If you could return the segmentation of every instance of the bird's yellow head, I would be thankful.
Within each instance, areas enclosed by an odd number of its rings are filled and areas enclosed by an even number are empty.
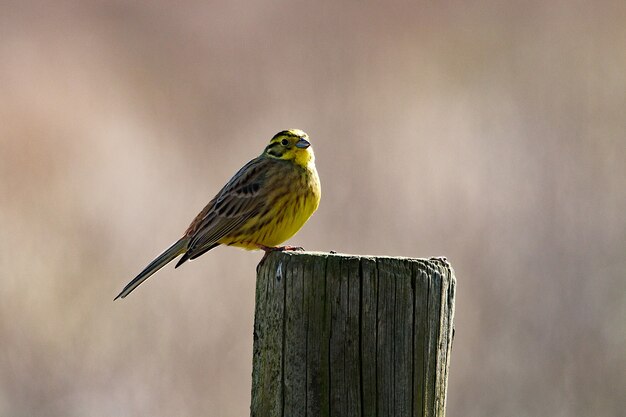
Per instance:
[[[310,144],[308,135],[304,131],[297,129],[292,129],[279,132],[272,138],[265,149],[263,154],[268,157],[276,159],[290,160],[301,166],[306,166],[310,163],[314,163],[314,154]]]

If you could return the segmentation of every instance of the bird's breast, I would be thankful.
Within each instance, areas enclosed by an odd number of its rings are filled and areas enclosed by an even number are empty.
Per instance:
[[[268,196],[268,204],[260,214],[249,220],[239,233],[225,238],[220,242],[229,245],[242,247],[251,250],[258,249],[258,245],[274,247],[279,245],[295,235],[314,212],[318,208],[321,196],[321,189],[318,175],[313,164],[312,168],[308,166],[304,169],[300,168],[276,183],[269,185]]]

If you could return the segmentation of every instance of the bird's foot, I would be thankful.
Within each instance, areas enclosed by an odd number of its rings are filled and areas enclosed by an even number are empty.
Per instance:
[[[286,251],[304,251],[304,248],[297,246],[285,246],[271,247],[260,244],[257,244],[257,247],[265,252],[263,257],[260,262],[259,265],[263,264],[263,263],[271,252],[275,252],[277,251],[281,252]]]
[[[264,245],[258,244],[257,243],[257,247],[262,250],[265,251],[266,255],[270,252],[278,251],[282,252],[283,251],[304,251],[304,247],[294,246],[289,246],[269,247]]]

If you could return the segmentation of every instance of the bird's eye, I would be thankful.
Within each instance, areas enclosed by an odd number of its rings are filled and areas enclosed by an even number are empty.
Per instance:
[[[286,139],[283,139],[281,142],[281,143],[283,146],[287,146],[289,143],[290,142]]]

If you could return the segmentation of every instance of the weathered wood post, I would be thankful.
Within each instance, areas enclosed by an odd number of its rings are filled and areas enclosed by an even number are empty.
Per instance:
[[[274,252],[258,267],[254,337],[251,415],[255,417],[322,417],[378,416],[383,417],[444,416],[449,363],[453,332],[455,277],[450,265],[443,259],[419,259],[357,256],[321,253]]]

